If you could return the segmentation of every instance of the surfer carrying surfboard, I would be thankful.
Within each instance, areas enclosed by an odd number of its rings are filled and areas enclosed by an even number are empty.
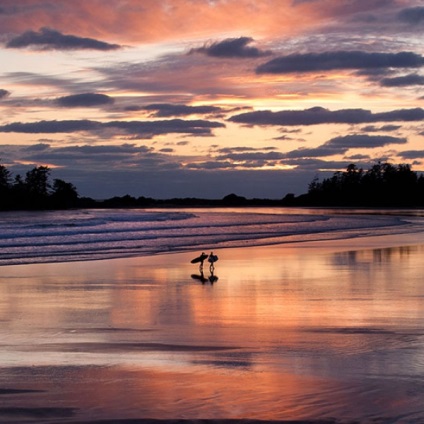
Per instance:
[[[203,267],[203,263],[208,257],[208,255],[206,253],[202,252],[203,253],[199,256],[191,260],[191,263],[199,263],[199,269],[202,269]]]

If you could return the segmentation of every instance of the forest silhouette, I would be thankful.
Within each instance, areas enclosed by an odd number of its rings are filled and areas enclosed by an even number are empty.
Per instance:
[[[322,180],[314,179],[309,185],[308,193],[304,198],[306,202],[313,205],[338,206],[378,206],[382,207],[399,206],[424,206],[424,176],[413,171],[408,163],[396,165],[378,162],[369,169],[365,171],[354,164],[350,164],[344,172],[335,172],[332,177]]]
[[[191,207],[228,207],[275,206],[298,206],[367,207],[424,207],[424,176],[413,171],[409,164],[394,164],[378,162],[366,171],[351,163],[345,171],[334,172],[332,176],[321,181],[315,177],[309,185],[307,193],[297,196],[289,192],[283,199],[246,198],[232,193],[220,199],[184,198],[158,199],[142,196],[137,198],[130,195],[118,196],[103,200],[79,196],[77,189],[73,184],[60,179],[51,180],[51,170],[46,166],[37,166],[27,172],[24,177],[18,174],[13,178],[12,174],[4,165],[0,165],[0,210],[40,210],[82,208]]]
[[[50,178],[51,170],[45,166],[39,166],[34,168],[27,172],[24,178],[18,173],[12,181],[12,174],[4,165],[0,165],[0,210],[26,210],[49,209],[66,209],[80,206],[79,203],[79,196],[76,187],[72,184],[60,179],[54,179],[52,184]]]

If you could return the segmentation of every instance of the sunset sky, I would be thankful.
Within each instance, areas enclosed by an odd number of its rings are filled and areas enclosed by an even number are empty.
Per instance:
[[[178,197],[221,198],[230,193],[251,197],[283,198],[287,193],[306,193],[309,182],[316,176],[321,178],[352,163],[367,168],[378,160],[412,164],[414,171],[424,172],[424,2],[420,0],[6,0],[0,0],[0,160],[14,175],[23,174],[34,166],[47,165],[52,169],[52,177],[72,182],[81,195],[100,198],[126,194],[159,198]]]

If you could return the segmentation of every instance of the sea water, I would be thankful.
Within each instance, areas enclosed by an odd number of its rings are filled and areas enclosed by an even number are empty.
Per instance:
[[[97,209],[62,211],[6,212],[0,213],[0,265],[91,260],[148,255],[159,253],[231,247],[240,247],[304,241],[343,239],[362,236],[395,234],[421,231],[424,227],[424,221],[419,211],[358,210],[340,209],[236,208],[232,209],[168,209],[154,210],[132,209]]]
[[[270,209],[100,210],[1,214],[2,263],[57,262],[0,267],[0,422],[41,423],[121,422],[133,419],[256,419],[339,424],[368,423],[424,424],[424,271],[421,211],[317,209]],[[214,249],[220,258],[214,269],[189,262],[202,249]],[[379,234],[381,247],[373,248],[371,239],[355,242],[356,237]],[[274,243],[260,248],[220,249],[229,246],[245,246]],[[331,243],[288,243],[326,239]],[[167,251],[183,253],[166,255],[148,255]],[[99,261],[87,259],[132,256]],[[344,249],[333,248],[344,243]]]

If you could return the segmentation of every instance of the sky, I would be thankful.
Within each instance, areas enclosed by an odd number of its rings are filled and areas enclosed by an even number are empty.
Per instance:
[[[16,175],[23,175],[35,166],[49,166],[52,177],[74,183],[80,195],[99,199],[125,195],[161,198],[186,197],[221,198],[231,193],[251,198],[283,198],[287,193],[303,194],[314,177],[325,178],[353,163],[366,170],[378,161],[411,164],[414,171],[424,172],[424,2],[420,0],[37,0],[0,0],[0,162]]]

